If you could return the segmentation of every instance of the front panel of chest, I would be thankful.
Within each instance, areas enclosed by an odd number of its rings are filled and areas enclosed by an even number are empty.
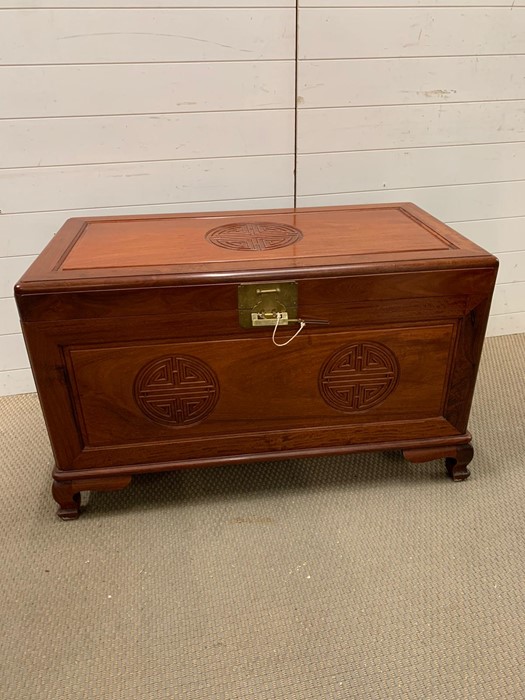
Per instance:
[[[177,444],[177,457],[205,456],[210,450],[209,440],[292,431],[319,431],[320,444],[327,429],[361,425],[361,435],[366,424],[393,424],[402,420],[418,421],[442,415],[456,325],[447,322],[426,325],[330,332],[305,332],[286,347],[275,347],[269,334],[253,337],[195,342],[131,342],[92,347],[77,346],[64,348],[78,424],[86,448],[103,448],[118,445],[172,443]]]
[[[77,307],[71,297],[51,301],[68,320],[23,325],[57,462],[60,470],[100,468],[206,460],[295,450],[305,452],[354,445],[366,446],[454,436],[464,433],[488,307],[491,270],[466,270],[299,282],[297,314],[329,320],[328,327],[307,326],[288,346],[276,347],[272,341],[272,327],[242,327],[236,302],[238,286],[159,291],[150,297],[148,290],[100,299],[90,295]],[[280,343],[294,334],[297,324],[277,328]]]
[[[405,433],[417,438],[422,432],[443,435],[442,415],[456,332],[453,322],[417,326],[304,333],[283,349],[274,346],[269,336],[193,342],[131,342],[105,345],[101,347],[83,346],[65,347],[64,351],[74,415],[84,448],[74,467],[91,467],[90,457],[98,455],[97,467],[136,461],[209,458],[215,454],[246,454],[289,447],[304,449],[331,444],[352,444],[398,437],[401,424]]]

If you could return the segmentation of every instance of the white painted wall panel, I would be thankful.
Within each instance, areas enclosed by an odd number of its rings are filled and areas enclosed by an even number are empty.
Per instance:
[[[502,56],[419,58],[410,58],[303,61],[299,63],[298,95],[300,107],[326,107],[370,105],[409,104],[495,100],[513,100],[525,98],[525,55]]]
[[[145,0],[15,0],[0,0],[0,8],[17,9],[27,8],[31,9],[42,8],[97,8],[104,9],[108,7],[117,8],[145,8]],[[155,0],[155,7],[162,8],[173,8],[230,7],[295,7],[291,0]],[[481,7],[516,7],[525,6],[525,0],[395,0],[396,7],[468,7],[472,6]],[[330,0],[329,7],[391,7],[394,0]],[[326,7],[318,0],[300,0],[300,7]]]
[[[373,149],[406,148],[520,141],[525,139],[525,100],[512,101],[417,105],[397,105],[327,109],[305,109],[300,112],[297,140],[299,153],[315,153]]]
[[[403,188],[516,180],[525,178],[525,142],[520,143],[413,149],[409,150],[361,151],[298,156],[298,191],[305,195],[327,192],[347,192],[384,189],[390,190]]]
[[[498,275],[498,282],[501,284],[506,284],[525,281],[525,250],[523,251],[519,251],[500,253],[497,256],[500,262],[500,265]],[[525,298],[523,300],[525,303]]]
[[[17,9],[40,9],[44,8],[69,9],[95,8],[103,10],[110,8],[124,9],[129,8],[141,9],[172,8],[188,8],[197,9],[212,7],[227,8],[250,7],[295,7],[295,3],[290,0],[156,0],[152,3],[144,0],[10,0],[0,0],[0,8]],[[494,0],[493,4],[497,5],[502,0]],[[517,0],[517,5],[521,4],[523,0]],[[473,1],[467,0],[467,3]]]
[[[59,64],[191,61],[293,59],[295,47],[295,10],[289,9],[254,8],[250,9],[158,9],[154,12],[135,11],[74,9],[57,12],[53,10],[6,10],[0,14],[0,64]]]
[[[0,335],[21,333],[18,313],[14,298],[9,297],[7,298],[0,298]]]
[[[330,0],[330,7],[344,6],[349,7],[391,7],[395,3],[396,7],[418,7],[422,6],[435,7],[452,6],[501,7],[519,7],[525,5],[525,0]],[[23,8],[73,8],[77,7],[88,8],[145,8],[145,0],[76,0],[23,0],[0,0],[0,8],[18,9]],[[163,8],[178,7],[198,8],[203,7],[250,7],[254,6],[271,7],[294,7],[290,0],[155,0],[155,7]],[[319,0],[301,0],[300,7],[309,7],[324,6]]]
[[[0,181],[0,315],[0,394],[34,389],[27,363],[12,295],[12,286],[67,218],[85,216],[290,207],[293,203],[295,5],[288,0],[139,0],[25,0],[0,2],[0,63]]]
[[[0,371],[0,396],[7,395],[34,392],[36,389],[30,368],[20,370]]]
[[[366,58],[421,56],[441,56],[511,54],[523,53],[523,38],[525,30],[525,8],[428,8],[402,8],[398,7],[364,8],[338,8],[325,7],[317,9],[306,9],[301,10],[299,40],[299,57],[311,59],[336,58]]]
[[[0,216],[0,256],[22,256],[38,254],[67,219],[72,217],[144,214],[159,214],[168,213],[232,211],[271,208],[293,208],[293,195],[280,197],[252,198],[234,200],[169,203],[158,205],[143,205],[54,211],[8,215]]]
[[[298,206],[322,206],[352,204],[400,202],[406,201],[413,202],[443,221],[456,221],[505,217],[525,217],[525,180],[515,182],[493,183],[469,185],[456,185],[436,187],[372,191],[349,193],[298,196]]]
[[[525,333],[525,311],[513,314],[495,315],[490,317],[488,322],[487,333],[488,336],[495,336],[521,333]]]
[[[10,96],[0,101],[0,118],[51,117],[174,112],[290,108],[294,105],[294,61],[259,61],[255,62],[234,62],[80,65],[3,67],[0,71],[0,94]]]
[[[23,369],[29,366],[29,362],[22,335],[19,333],[10,335],[0,335],[0,371]]]
[[[494,315],[499,314],[520,313],[523,307],[523,302],[525,298],[525,282],[498,284],[495,291],[490,312]]]
[[[494,219],[478,221],[449,222],[449,225],[456,230],[487,250],[495,254],[512,251],[519,251],[524,248],[525,238],[525,217]]]
[[[235,195],[241,198],[286,196],[293,190],[293,155],[197,160],[188,160],[59,167],[0,170],[0,209],[6,213],[82,208],[88,200],[93,207],[130,206],[134,204],[162,204],[166,203],[233,199]]]
[[[34,260],[36,256],[19,256],[21,257],[4,258],[0,258],[0,298],[12,297],[13,293],[13,287],[18,280]]]
[[[203,158],[294,153],[294,110],[265,110],[236,112],[207,112],[188,114],[133,115],[46,119],[0,119],[0,142],[3,146],[0,161],[0,168],[13,168],[37,166]]]
[[[37,256],[23,256],[11,258],[0,258],[0,299],[13,296],[13,287]]]
[[[378,7],[387,8],[393,5],[397,8],[412,7],[419,7],[423,6],[431,8],[448,7],[502,7],[515,8],[525,5],[525,0],[415,0],[329,0],[329,7]],[[320,0],[300,0],[300,7],[326,7]],[[31,0],[21,0],[29,2]]]
[[[331,0],[327,7],[317,0],[300,0],[297,134],[298,156],[297,203],[302,206],[402,201],[413,201],[499,256],[500,268],[490,333],[524,331],[525,299],[523,284],[525,276],[525,82],[525,3],[441,0],[387,2],[383,0]]]

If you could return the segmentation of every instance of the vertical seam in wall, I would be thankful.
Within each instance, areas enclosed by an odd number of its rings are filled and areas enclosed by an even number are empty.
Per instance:
[[[299,29],[298,25],[299,13],[299,0],[296,0],[295,7],[295,51],[294,68],[295,72],[294,81],[294,153],[293,176],[293,202],[294,210],[297,206],[297,172],[298,150],[298,142],[297,138],[298,130],[298,59],[299,37]]]

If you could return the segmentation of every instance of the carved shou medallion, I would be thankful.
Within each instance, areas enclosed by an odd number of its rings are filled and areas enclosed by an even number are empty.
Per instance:
[[[199,422],[212,412],[217,402],[219,395],[219,385],[216,375],[208,365],[198,358],[180,355],[163,357],[153,361],[144,366],[137,376],[134,385],[134,394],[137,404],[146,416],[157,423],[174,426],[184,426]]]
[[[364,342],[345,346],[329,357],[321,369],[319,376],[319,390],[326,403],[338,410],[346,412],[364,411],[380,404],[395,389],[399,376],[399,368],[395,355],[386,347],[378,343]]]
[[[234,251],[262,251],[286,247],[302,239],[303,235],[299,229],[289,225],[271,222],[250,222],[248,223],[233,223],[217,227],[209,231],[206,235],[206,239],[214,245]]]

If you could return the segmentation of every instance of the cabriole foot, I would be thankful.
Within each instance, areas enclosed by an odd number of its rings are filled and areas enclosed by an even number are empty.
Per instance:
[[[470,444],[458,446],[455,450],[456,454],[452,456],[447,456],[446,461],[446,467],[448,474],[453,481],[463,481],[470,476],[470,470],[466,467],[472,460],[474,453],[473,446]]]
[[[52,491],[54,500],[58,503],[57,515],[63,520],[73,520],[78,518],[80,514],[80,491],[74,491],[73,481],[60,481],[53,480]]]
[[[468,443],[469,444],[447,446],[407,449],[403,451],[403,455],[409,462],[418,463],[439,459],[444,457],[448,474],[453,481],[463,481],[470,476],[470,472],[467,466],[473,458],[474,452],[472,445]]]
[[[52,491],[54,499],[59,505],[57,515],[64,520],[73,520],[78,518],[80,514],[80,491],[110,491],[124,488],[129,485],[132,476],[114,476],[98,477],[60,481],[56,480],[53,481]]]

